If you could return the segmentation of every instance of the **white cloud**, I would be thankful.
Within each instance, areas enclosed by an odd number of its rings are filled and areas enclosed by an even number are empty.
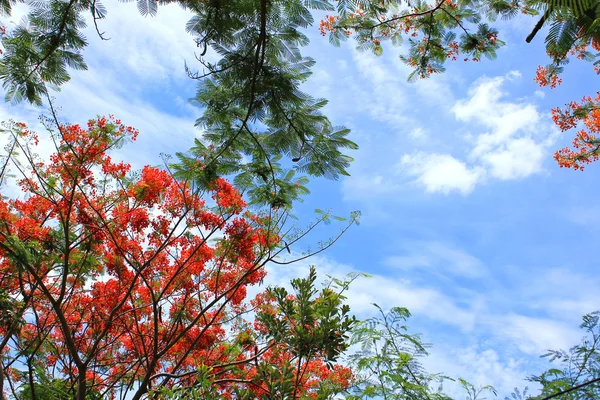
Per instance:
[[[595,311],[600,308],[600,294],[597,289],[600,285],[600,280],[595,274],[578,272],[572,268],[545,268],[532,271],[531,275],[536,278],[522,288],[522,296],[532,308],[544,310],[551,316],[565,318],[569,318],[573,327],[580,323],[580,318],[583,314]]]
[[[484,77],[477,80],[469,90],[467,98],[457,101],[451,109],[457,120],[467,124],[469,132],[480,127],[485,130],[478,134],[465,134],[464,138],[471,144],[465,162],[448,154],[418,152],[401,156],[400,167],[407,167],[407,173],[411,176],[429,192],[439,192],[447,194],[453,191],[468,194],[479,184],[491,179],[508,180],[522,179],[541,172],[548,147],[553,144],[556,131],[550,124],[545,122],[534,104],[526,102],[515,102],[504,100],[506,93],[502,89],[505,82],[519,79],[521,75],[518,71],[511,71],[506,76],[491,78]]]
[[[516,70],[513,70],[506,74],[506,78],[509,80],[517,80],[522,78],[522,74],[520,71]]]
[[[556,320],[541,318],[537,318],[514,314],[509,314],[502,318],[497,318],[492,324],[496,326],[497,334],[504,336],[518,346],[521,351],[527,354],[536,355],[540,355],[551,349],[567,349],[574,345],[578,340],[580,336],[580,331],[574,327],[568,327],[563,323]]]
[[[522,390],[526,385],[533,386],[524,380],[528,376],[527,361],[521,358],[503,358],[496,350],[484,345],[475,345],[458,347],[445,345],[434,345],[428,357],[423,360],[424,367],[430,372],[435,372],[449,375],[453,378],[462,378],[474,385],[477,389],[490,384],[497,390],[500,399],[510,394],[515,386]],[[444,385],[444,392],[457,399],[465,398],[466,393],[457,381],[447,381]],[[489,399],[491,393],[481,393]]]
[[[422,139],[426,138],[427,134],[426,130],[425,129],[421,127],[416,127],[418,128],[413,129],[409,134],[410,137],[414,139]]]
[[[523,178],[541,171],[544,154],[543,146],[535,142],[530,137],[526,137],[508,141],[503,148],[483,154],[480,159],[489,170],[491,176],[503,180],[507,180]]]
[[[490,105],[499,103],[500,99],[504,94],[500,89],[504,81],[504,77],[489,78],[485,77],[479,79],[469,88],[468,93],[469,97],[466,99],[458,100],[452,109],[457,119],[464,121],[469,121],[473,119],[477,119],[486,120],[490,118],[498,118],[498,110],[488,108]]]
[[[185,78],[184,60],[194,60],[193,53],[198,50],[191,35],[185,32],[185,24],[190,16],[189,12],[175,5],[167,5],[159,6],[157,15],[153,17],[145,17],[139,14],[134,4],[114,0],[106,2],[106,6],[109,11],[106,19],[99,21],[99,27],[110,40],[106,41],[100,41],[91,23],[86,32],[91,44],[86,51],[86,61],[91,64],[102,64],[109,60],[111,64],[118,72],[134,74],[138,79],[152,79],[157,85],[165,81]]]
[[[457,191],[464,195],[470,193],[474,188],[477,182],[484,177],[483,170],[478,167],[470,167],[465,163],[447,154],[430,154],[418,152],[411,154],[405,154],[401,159],[400,163],[397,168],[410,176],[415,177],[417,182],[423,185],[428,192],[439,192],[447,194],[453,191]]]
[[[468,307],[434,288],[421,287],[412,281],[395,277],[373,274],[369,277],[360,277],[352,284],[346,294],[348,303],[352,311],[361,317],[371,317],[376,309],[371,305],[375,302],[385,309],[394,306],[406,307],[413,313],[457,328],[465,332],[471,331],[475,323],[475,311],[479,306],[476,301],[468,301]],[[309,265],[314,264],[322,280],[327,274],[339,278],[358,271],[350,266],[338,263],[324,256],[316,256],[305,261],[293,264],[294,268],[275,264],[269,265],[267,269],[268,273],[264,281],[265,285],[278,285],[289,286],[289,280],[302,276],[307,276]]]
[[[523,178],[541,171],[544,153],[547,142],[538,137],[539,131],[547,128],[547,124],[541,123],[541,117],[534,104],[505,101],[501,99],[507,94],[502,91],[502,86],[506,80],[511,80],[512,71],[506,77],[480,78],[469,91],[468,99],[458,101],[452,109],[457,119],[465,122],[478,124],[490,131],[475,136],[475,144],[470,153],[470,158],[485,165],[489,169],[492,176],[499,179],[516,179]]]
[[[397,256],[390,256],[385,259],[385,264],[389,266],[405,270],[414,269],[425,269],[431,271],[470,278],[479,278],[487,274],[487,269],[483,263],[477,258],[466,252],[451,245],[435,241],[428,242],[410,242],[405,245],[407,255]]]
[[[353,310],[363,315],[373,314],[374,308],[370,305],[375,302],[385,308],[396,306],[407,307],[413,314],[426,317],[432,320],[444,323],[455,327],[464,332],[468,332],[472,330],[476,322],[476,305],[467,308],[459,304],[452,298],[433,288],[421,287],[410,281],[381,275],[374,275],[370,278],[366,278],[356,282],[348,293],[349,302]]]
[[[403,67],[394,59],[390,60],[389,56],[377,57],[367,52],[363,52],[353,49],[352,54],[358,72],[363,80],[357,87],[358,97],[361,101],[361,105],[369,114],[376,121],[388,124],[394,128],[404,130],[407,124],[411,123],[407,110],[410,106],[409,98],[407,94],[405,77],[409,75],[407,70],[399,74],[397,69]]]

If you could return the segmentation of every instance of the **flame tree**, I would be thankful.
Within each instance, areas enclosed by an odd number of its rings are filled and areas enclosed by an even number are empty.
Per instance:
[[[4,155],[0,178],[6,182],[9,166],[21,178],[17,181],[24,195],[0,198],[0,384],[17,398],[140,398],[170,390],[172,395],[192,390],[226,396],[240,392],[246,399],[324,393],[348,385],[349,371],[332,363],[346,347],[346,333],[354,322],[340,292],[331,287],[316,291],[314,269],[308,278],[294,281],[291,295],[281,288],[269,289],[249,302],[247,288],[260,283],[265,276],[265,265],[308,232],[291,236],[286,229],[287,211],[268,209],[263,212],[251,212],[239,191],[221,177],[203,185],[176,178],[169,170],[146,166],[135,174],[128,163],[113,161],[110,152],[138,134],[136,130],[111,117],[88,121],[88,125],[56,125],[50,137],[57,150],[46,163],[33,153],[39,137],[22,123],[10,123],[4,131],[10,139]],[[312,230],[323,218],[307,228]]]

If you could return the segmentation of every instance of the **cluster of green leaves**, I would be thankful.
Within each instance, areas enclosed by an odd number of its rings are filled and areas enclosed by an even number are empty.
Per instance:
[[[415,69],[408,79],[427,78],[434,73],[439,73],[445,70],[444,65],[448,59],[456,60],[459,55],[478,62],[483,57],[494,60],[497,50],[505,43],[497,38],[498,31],[488,25],[485,21],[495,21],[498,17],[507,18],[515,15],[520,8],[519,1],[462,0],[456,1],[441,0],[433,2],[420,0],[392,0],[388,1],[340,1],[337,16],[324,26],[323,33],[329,33],[330,42],[337,44],[351,36],[357,43],[358,50],[370,50],[379,55],[383,52],[382,43],[389,39],[393,45],[401,46],[408,37],[408,53],[400,58],[407,64]]]
[[[213,146],[211,156],[202,158],[208,174],[238,173],[237,184],[250,189],[250,195],[253,200],[267,203],[276,208],[288,206],[298,195],[307,192],[301,181],[291,182],[292,175],[288,175],[290,161],[295,171],[335,179],[340,175],[347,175],[346,170],[352,159],[340,151],[344,149],[356,149],[356,145],[346,138],[350,130],[335,126],[319,111],[328,103],[322,99],[315,99],[300,90],[300,86],[308,77],[315,61],[301,55],[299,48],[309,43],[301,29],[313,24],[313,18],[309,7],[329,7],[326,2],[292,1],[239,1],[223,7],[219,2],[202,7],[189,22],[187,28],[194,35],[199,46],[212,47],[222,58],[215,64],[201,60],[205,73],[190,75],[199,79],[199,87],[194,102],[206,111],[196,124],[205,131],[204,140]],[[287,155],[287,168],[282,169],[273,155]],[[191,151],[199,150],[199,145]]]
[[[533,399],[583,400],[600,398],[600,311],[584,315],[580,328],[584,330],[586,335],[580,344],[573,347],[568,351],[560,350],[553,350],[544,355],[552,362],[557,362],[561,365],[556,368],[551,368],[538,376],[534,376],[529,379],[542,385],[541,394]]]
[[[193,147],[186,153],[177,153],[178,162],[171,166],[177,177],[194,183],[202,187],[209,187],[217,177],[224,175],[234,175],[233,182],[246,196],[252,204],[267,204],[276,209],[287,209],[293,202],[301,200],[301,196],[309,193],[307,186],[308,178],[302,175],[298,175],[294,169],[285,169],[281,164],[282,154],[270,154],[268,159],[256,153],[255,149],[249,150],[255,153],[253,157],[244,163],[241,162],[243,158],[239,153],[226,149],[221,154],[212,146],[208,146],[197,138]]]
[[[10,331],[18,326],[21,326],[24,322],[22,317],[21,308],[21,302],[20,302],[8,295],[7,291],[4,289],[0,289],[0,328],[3,332]]]
[[[488,394],[492,394],[495,398],[497,395],[496,389],[490,385],[483,385],[478,387],[469,382],[462,378],[458,378],[458,382],[464,391],[466,395],[466,400],[489,400],[489,397],[484,397]]]
[[[531,37],[548,21],[551,25],[545,40],[547,52],[552,58],[552,63],[549,67],[553,73],[560,73],[569,61],[569,53],[574,50],[578,58],[593,62],[595,66],[600,65],[599,55],[600,43],[600,3],[590,0],[549,0],[538,23],[532,32]],[[590,51],[590,46],[595,52]]]
[[[300,31],[314,23],[311,9],[334,9],[327,0],[242,0],[233,2],[173,0],[169,1],[138,0],[138,9],[144,15],[155,15],[162,4],[177,3],[191,13],[186,28],[202,52],[195,57],[200,63],[197,67],[186,65],[186,69],[191,78],[198,80],[198,92],[193,101],[204,110],[196,125],[204,130],[202,142],[197,142],[189,154],[179,154],[178,174],[194,177],[202,184],[209,183],[218,175],[238,174],[237,183],[249,192],[252,201],[269,205],[275,208],[287,207],[307,191],[302,178],[293,181],[289,171],[335,179],[346,174],[352,158],[345,153],[358,147],[347,138],[349,130],[332,124],[321,112],[328,101],[314,98],[300,90],[300,86],[310,75],[314,61],[300,53],[299,48],[308,44],[308,38]],[[98,24],[107,14],[107,9],[97,0],[50,0],[29,2],[29,12],[26,21],[3,36],[4,53],[0,58],[0,77],[10,100],[41,104],[50,87],[56,88],[70,79],[67,67],[86,69],[81,53],[87,43],[80,31],[84,26],[84,13],[90,13],[99,34]],[[217,63],[208,62],[204,57],[210,48],[221,57]],[[5,13],[10,13],[12,1],[3,2]],[[282,164],[274,156],[286,155]]]
[[[392,0],[388,1],[339,1],[338,15],[324,31],[329,33],[330,42],[337,44],[351,36],[357,42],[359,50],[371,50],[379,56],[383,51],[382,43],[389,39],[393,45],[401,46],[408,37],[408,54],[401,57],[402,61],[415,69],[408,79],[425,78],[445,70],[444,65],[448,59],[456,60],[460,53],[463,57],[477,61],[484,57],[494,60],[497,50],[505,43],[497,38],[498,31],[488,25],[485,21],[494,21],[498,18],[508,18],[517,14],[521,7],[518,1],[465,0],[453,1],[440,0],[436,2],[404,0]]]
[[[428,344],[424,343],[419,334],[409,334],[406,322],[411,313],[405,308],[397,307],[386,310],[375,304],[379,315],[360,322],[353,331],[351,343],[360,346],[359,350],[349,356],[348,360],[356,375],[354,386],[345,393],[345,400],[361,400],[373,398],[395,400],[452,400],[451,396],[443,392],[443,382],[456,380],[445,375],[428,373],[423,367],[420,360],[427,355]],[[486,400],[489,393],[496,397],[496,391],[491,385],[476,386],[461,378],[456,379],[464,392],[466,400]]]
[[[25,400],[32,400],[36,399],[41,400],[67,400],[71,398],[68,388],[68,382],[59,379],[49,378],[41,368],[37,368],[35,376],[35,384],[27,384],[22,387],[18,398]]]
[[[527,395],[529,390],[526,386],[523,391],[519,390],[518,388],[514,388],[513,392],[509,396],[505,396],[505,400],[524,400],[528,398]]]
[[[22,374],[33,374],[33,380],[34,384],[29,383],[22,386],[18,396],[19,400],[72,400],[72,394],[70,391],[69,382],[65,379],[48,376],[47,371],[41,367],[35,367],[28,371]],[[86,397],[87,400],[105,400],[96,390],[90,389]]]
[[[357,381],[355,386],[347,396],[347,400],[356,400],[369,398],[404,399],[451,399],[441,391],[441,384],[447,377],[437,374],[427,373],[422,366],[419,359],[427,354],[427,344],[423,343],[420,336],[408,333],[408,329],[405,323],[411,313],[405,308],[395,307],[387,312],[375,304],[379,312],[378,316],[360,322],[359,326],[353,331],[352,344],[360,345],[360,350],[350,356],[349,360],[357,375]],[[436,384],[439,388],[433,388]]]
[[[293,297],[284,287],[271,288],[270,293],[275,299],[278,311],[276,315],[268,313],[258,313],[257,319],[267,327],[273,339],[279,342],[289,343],[289,352],[300,359],[306,359],[316,354],[325,354],[327,363],[331,364],[337,360],[338,356],[348,348],[348,333],[356,322],[355,316],[350,316],[350,307],[344,303],[345,298],[341,293],[349,283],[343,283],[340,293],[329,286],[320,291],[314,286],[317,276],[315,267],[311,266],[309,276],[303,279],[299,278],[291,280],[291,285],[294,291]]]
[[[581,58],[596,62],[598,55],[584,48],[592,45],[596,51],[599,47],[594,45],[600,37],[600,5],[594,0],[442,0],[436,1],[410,0],[362,1],[339,1],[338,16],[325,27],[332,42],[336,44],[350,36],[356,40],[359,49],[372,51],[378,55],[382,53],[382,42],[390,39],[393,45],[402,45],[404,38],[409,37],[408,55],[400,58],[415,70],[409,79],[429,77],[432,73],[444,72],[444,63],[449,59],[455,60],[460,58],[477,61],[483,57],[495,59],[497,50],[505,43],[497,38],[498,31],[487,24],[498,19],[511,19],[520,14],[540,15],[540,19],[526,39],[529,43],[546,23],[551,25],[545,40],[548,53],[552,57],[551,73],[559,73],[568,61],[569,52],[573,51]]]
[[[16,102],[24,100],[37,104],[42,104],[43,96],[48,93],[48,86],[56,88],[71,79],[66,68],[87,69],[80,51],[88,44],[80,30],[86,26],[82,12],[89,9],[95,17],[102,17],[106,11],[93,0],[72,1],[43,1],[33,2],[31,11],[21,24],[2,38],[4,52],[0,62],[0,78],[6,91],[6,99]],[[5,0],[1,5],[4,13],[11,13],[11,1]]]

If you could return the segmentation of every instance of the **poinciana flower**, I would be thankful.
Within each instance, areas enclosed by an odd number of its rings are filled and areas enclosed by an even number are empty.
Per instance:
[[[572,168],[576,170],[583,170],[586,165],[600,159],[600,139],[598,135],[600,132],[600,91],[594,99],[589,96],[584,97],[581,102],[570,102],[565,109],[560,109],[556,108],[552,110],[553,119],[556,124],[563,132],[577,127],[580,122],[586,127],[578,131],[572,143],[572,148],[566,147],[556,152],[554,157],[561,167]]]

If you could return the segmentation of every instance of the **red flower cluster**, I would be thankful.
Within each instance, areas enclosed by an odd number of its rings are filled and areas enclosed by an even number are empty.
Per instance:
[[[113,161],[108,152],[127,138],[135,139],[138,132],[111,117],[90,121],[85,129],[78,125],[61,126],[57,151],[47,165],[31,162],[31,174],[20,182],[27,195],[25,200],[0,199],[0,284],[14,302],[14,315],[34,314],[37,318],[20,318],[17,324],[0,318],[0,333],[14,342],[35,344],[37,339],[43,339],[43,345],[35,349],[37,356],[69,380],[83,382],[86,389],[113,394],[131,384],[142,394],[152,386],[193,383],[199,366],[210,366],[219,371],[219,366],[244,360],[246,350],[237,352],[224,345],[226,323],[243,310],[248,286],[257,284],[264,278],[266,257],[279,241],[270,219],[249,213],[239,191],[224,179],[217,179],[209,193],[218,205],[214,210],[207,208],[204,200],[186,183],[177,180],[165,170],[147,166],[138,174],[130,174],[130,164]],[[312,380],[335,376],[346,382],[349,373],[345,369],[325,370],[317,361],[305,377]],[[219,385],[226,388],[247,372],[242,368],[219,372]],[[283,353],[276,345],[265,356],[277,364]],[[22,137],[32,138],[24,123],[17,126]],[[18,380],[21,375],[8,369],[6,375]],[[0,352],[12,357],[5,346]],[[310,391],[309,381],[303,391]]]
[[[586,128],[577,132],[575,137],[572,143],[573,149],[566,147],[556,152],[554,156],[560,167],[572,168],[576,170],[583,170],[585,165],[600,159],[600,114],[600,91],[594,100],[588,96],[583,98],[581,102],[570,102],[564,110],[556,108],[552,111],[554,121],[561,130],[564,131],[576,128],[581,121]]]
[[[549,86],[553,89],[557,87],[558,85],[562,84],[562,80],[556,73],[553,69],[542,66],[538,66],[534,80],[537,83],[542,87]]]

